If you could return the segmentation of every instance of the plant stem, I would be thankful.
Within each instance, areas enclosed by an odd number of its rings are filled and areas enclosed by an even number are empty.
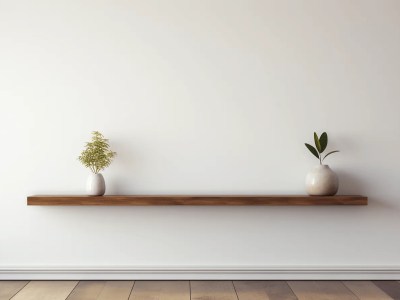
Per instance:
[[[95,174],[97,174],[96,169],[96,167],[94,166],[90,166],[91,171]]]
[[[319,154],[320,165],[322,165],[321,156],[321,154]]]

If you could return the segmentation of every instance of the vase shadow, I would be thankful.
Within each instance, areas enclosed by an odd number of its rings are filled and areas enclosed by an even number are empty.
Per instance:
[[[361,178],[352,173],[341,170],[335,170],[335,171],[339,178],[339,189],[338,194],[359,195],[363,195],[367,192],[368,188],[367,183],[362,181]]]
[[[399,208],[392,204],[392,202],[389,196],[382,197],[373,192],[374,187],[371,187],[371,184],[364,180],[362,180],[362,176],[358,176],[355,174],[342,170],[335,170],[339,178],[339,188],[338,195],[360,195],[368,197],[368,205],[372,205],[376,208],[380,207],[380,209],[391,210]]]

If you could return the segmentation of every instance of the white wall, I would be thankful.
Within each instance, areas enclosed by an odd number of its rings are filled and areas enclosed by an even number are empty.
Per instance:
[[[399,150],[400,142],[400,0],[281,1],[241,0],[171,1],[12,1],[0,0],[0,158],[0,268],[9,270],[21,268],[154,267],[270,268],[325,267],[397,268],[400,275],[400,200]],[[327,131],[330,137],[329,148],[342,150],[326,160],[341,178],[340,194],[362,194],[371,197],[367,207],[26,207],[26,196],[33,194],[83,194],[88,171],[76,160],[92,130],[102,131],[119,155],[111,167],[104,172],[109,194],[207,194],[211,193],[254,194],[303,194],[305,173],[317,162],[304,146],[304,142],[312,142],[312,131]]]

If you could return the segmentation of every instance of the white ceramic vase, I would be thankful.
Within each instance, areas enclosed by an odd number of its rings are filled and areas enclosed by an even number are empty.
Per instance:
[[[338,176],[332,171],[328,165],[317,165],[307,174],[306,179],[306,190],[309,195],[320,196],[331,196],[336,194],[338,190],[339,184]]]
[[[103,178],[102,174],[98,173],[99,174],[90,174],[87,180],[86,189],[87,194],[91,196],[100,196],[104,195],[106,189],[104,177]]]

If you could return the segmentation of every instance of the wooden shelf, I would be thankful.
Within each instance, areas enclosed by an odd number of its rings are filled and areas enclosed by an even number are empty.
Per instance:
[[[64,206],[85,206],[89,205],[96,206],[155,206],[178,205],[209,206],[299,206],[322,205],[368,205],[368,198],[364,196],[353,195],[333,196],[278,195],[109,195],[103,196],[55,195],[39,195],[37,196],[29,196],[27,199],[27,205]]]

